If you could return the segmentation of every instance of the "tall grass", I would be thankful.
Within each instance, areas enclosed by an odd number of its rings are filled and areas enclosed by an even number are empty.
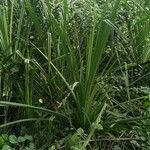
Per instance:
[[[0,54],[1,58],[0,62],[0,95],[1,99],[0,104],[3,108],[5,106],[4,112],[5,118],[2,127],[22,122],[35,121],[47,121],[51,117],[58,121],[56,126],[59,125],[65,128],[69,127],[70,133],[81,127],[88,136],[76,133],[71,137],[80,136],[82,143],[82,149],[86,148],[95,136],[99,135],[108,136],[115,136],[130,135],[129,131],[135,127],[140,126],[137,122],[149,117],[141,115],[145,108],[141,108],[134,102],[141,100],[148,102],[148,97],[142,93],[135,94],[134,90],[139,88],[136,83],[149,75],[149,71],[143,72],[145,76],[134,76],[134,70],[149,62],[149,10],[144,10],[142,6],[146,6],[143,2],[121,0],[107,1],[103,3],[96,1],[70,1],[66,0],[52,1],[41,0],[37,1],[29,0],[17,1],[14,0],[5,2],[0,5]],[[13,107],[19,112],[12,123],[8,121],[12,117],[7,106]],[[122,10],[124,9],[130,10],[131,5],[140,19],[135,19],[133,13],[129,14],[130,20],[126,17],[127,13]],[[50,123],[45,126],[52,127],[51,132],[55,124]],[[134,9],[138,7],[138,12]],[[131,136],[136,135],[132,132]],[[103,147],[103,141],[100,145]],[[140,86],[143,84],[138,82]],[[94,131],[98,131],[97,135]]]

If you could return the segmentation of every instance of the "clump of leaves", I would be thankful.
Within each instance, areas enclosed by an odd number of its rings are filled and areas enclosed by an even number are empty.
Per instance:
[[[0,146],[2,149],[3,150],[19,150],[17,149],[22,150],[20,149],[29,150],[34,150],[35,148],[35,146],[33,142],[33,137],[30,135],[25,134],[24,136],[20,136],[16,137],[18,136],[11,134],[13,135],[3,134],[0,136]]]

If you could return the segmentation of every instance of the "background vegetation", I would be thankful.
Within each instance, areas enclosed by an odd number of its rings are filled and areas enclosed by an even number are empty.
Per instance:
[[[126,150],[150,150],[150,44],[150,0],[47,0],[2,0],[0,3],[0,108],[0,146],[2,150],[32,150],[36,149],[45,150],[47,149],[52,150],[64,149],[69,150]]]

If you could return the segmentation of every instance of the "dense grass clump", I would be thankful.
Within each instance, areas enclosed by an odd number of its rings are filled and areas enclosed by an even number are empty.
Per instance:
[[[7,0],[0,2],[0,106],[0,129],[1,133],[0,138],[0,149],[7,150],[21,149],[30,150],[38,149],[43,150],[49,149],[54,150],[62,149],[71,150],[129,150],[148,150],[150,146],[150,81],[150,22],[150,0],[71,0]]]

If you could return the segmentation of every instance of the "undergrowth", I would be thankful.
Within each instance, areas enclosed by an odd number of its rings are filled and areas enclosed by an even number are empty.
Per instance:
[[[150,63],[150,35],[149,37],[150,26],[149,22],[150,16],[150,4],[149,0],[81,0],[6,0],[0,2],[0,108],[0,146],[2,150],[28,149],[53,150],[62,149],[71,150],[129,150],[148,150],[150,146]]]

